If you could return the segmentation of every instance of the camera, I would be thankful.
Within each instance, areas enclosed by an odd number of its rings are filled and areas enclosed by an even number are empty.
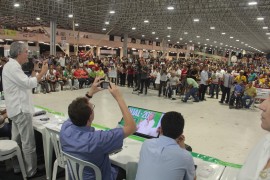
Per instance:
[[[109,89],[107,88],[112,86],[110,86],[110,82],[104,81],[105,79],[103,78],[99,80],[103,80],[103,81],[100,85],[100,87],[104,89]]]

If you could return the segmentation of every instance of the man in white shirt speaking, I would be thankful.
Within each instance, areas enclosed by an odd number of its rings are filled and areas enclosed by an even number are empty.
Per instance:
[[[41,71],[36,77],[36,75],[34,70],[38,64],[33,68],[31,77],[29,77],[23,72],[22,68],[22,64],[28,62],[28,45],[24,43],[13,42],[10,47],[10,58],[8,63],[4,66],[3,71],[3,88],[5,95],[5,101],[7,112],[8,117],[12,120],[12,140],[16,141],[22,149],[26,171],[28,178],[37,177],[41,175],[37,170],[37,160],[35,140],[33,127],[32,122],[32,115],[34,110],[31,98],[31,89],[37,87],[38,83],[46,73],[48,69],[47,61],[44,61]],[[14,172],[20,172],[18,162],[14,162]]]

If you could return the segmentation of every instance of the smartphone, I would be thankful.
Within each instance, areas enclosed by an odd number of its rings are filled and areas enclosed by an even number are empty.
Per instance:
[[[40,118],[40,121],[47,121],[51,118]]]
[[[105,82],[103,82],[100,84],[101,88],[106,89],[108,89],[108,87],[111,87],[109,82],[103,81]]]

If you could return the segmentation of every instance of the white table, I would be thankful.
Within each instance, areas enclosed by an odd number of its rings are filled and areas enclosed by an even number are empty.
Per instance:
[[[240,172],[240,169],[236,168],[228,167],[226,167],[222,175],[220,180],[236,180],[239,172]]]
[[[63,122],[62,118],[59,118],[59,116],[57,116],[47,113],[46,115],[36,116],[38,117],[33,117],[33,125],[34,129],[42,134],[43,146],[44,152],[44,156],[46,172],[46,179],[50,180],[51,179],[52,171],[51,173],[52,161],[53,147],[52,143],[50,139],[49,133],[47,131],[47,127],[53,128],[57,128],[54,130],[60,131],[59,126]],[[44,118],[49,116],[50,120],[46,121],[40,121],[41,118]],[[35,110],[36,112],[40,110],[41,109],[35,108]]]
[[[196,174],[197,178],[197,180],[219,180],[222,175],[223,172],[225,168],[225,166],[220,165],[205,161],[202,160],[198,158],[193,158],[194,160],[194,162],[197,166]]]
[[[128,138],[124,140],[123,150],[122,151],[112,155],[110,155],[111,162],[115,165],[120,167],[126,170],[127,176],[127,180],[134,180],[136,176],[137,168],[137,164],[139,160],[139,155],[142,144],[142,142]],[[43,138],[44,154],[46,171],[46,175],[47,179],[51,179],[51,174],[53,146],[46,128],[49,128],[59,132],[61,128],[61,124],[66,120],[65,118],[46,113],[48,114],[44,117],[50,117],[50,121],[44,122],[38,120],[44,116],[39,116],[34,118],[33,123],[34,129],[42,133]],[[204,161],[198,158],[194,158],[194,163],[198,166],[196,172],[197,180],[216,180],[220,179],[225,167],[220,165]]]

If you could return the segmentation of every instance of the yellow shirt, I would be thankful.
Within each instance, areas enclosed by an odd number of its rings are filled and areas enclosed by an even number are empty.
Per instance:
[[[256,96],[256,88],[252,86],[251,88],[247,87],[246,86],[245,92],[247,95],[252,97]]]
[[[259,81],[260,84],[264,84],[265,82],[265,78],[260,78]]]
[[[239,81],[243,81],[245,84],[247,81],[246,76],[242,75],[241,78],[239,74],[235,79],[236,82],[239,83],[241,82]]]

